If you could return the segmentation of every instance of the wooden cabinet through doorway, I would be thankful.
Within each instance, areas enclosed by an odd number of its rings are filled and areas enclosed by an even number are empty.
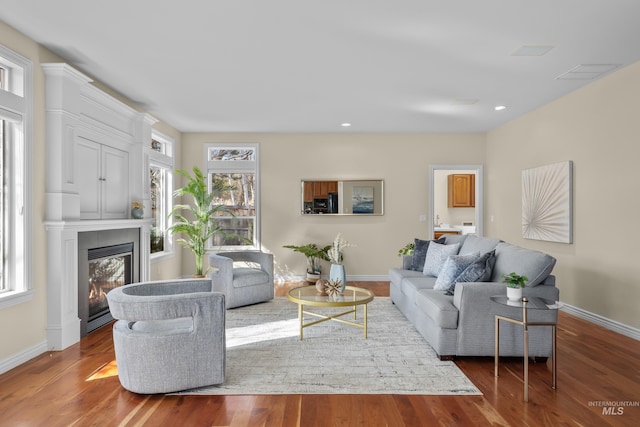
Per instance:
[[[475,174],[450,174],[448,177],[448,208],[459,207],[475,207]]]

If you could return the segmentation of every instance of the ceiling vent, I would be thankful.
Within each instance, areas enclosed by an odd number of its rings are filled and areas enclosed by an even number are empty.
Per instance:
[[[512,53],[511,56],[542,56],[544,55],[554,48],[554,46],[546,45],[526,45],[521,47]]]
[[[561,80],[590,80],[595,79],[619,67],[621,64],[581,64],[558,76],[556,79]]]

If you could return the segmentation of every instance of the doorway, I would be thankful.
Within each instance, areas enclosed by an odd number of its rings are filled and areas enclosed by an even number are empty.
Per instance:
[[[451,173],[459,173],[463,171],[470,173],[475,173],[475,209],[473,221],[475,228],[475,235],[483,236],[483,165],[473,165],[447,164],[445,165],[429,165],[429,199],[430,203],[429,211],[430,213],[428,225],[428,235],[433,239],[436,220],[437,215],[441,215],[435,209],[435,204],[436,196],[442,189],[436,187],[436,185],[442,185],[437,178],[439,174],[450,172]],[[450,227],[462,225],[460,224],[449,224]]]

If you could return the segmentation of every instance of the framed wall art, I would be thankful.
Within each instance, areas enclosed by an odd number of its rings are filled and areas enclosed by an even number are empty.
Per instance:
[[[522,234],[524,238],[554,242],[572,243],[572,209],[573,165],[572,161],[566,161],[529,169],[522,170]]]

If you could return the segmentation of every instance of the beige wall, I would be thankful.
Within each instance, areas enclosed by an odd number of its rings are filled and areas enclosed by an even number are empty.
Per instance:
[[[591,84],[497,129],[487,135],[485,212],[486,234],[520,245],[550,253],[559,260],[555,268],[561,301],[636,328],[640,328],[640,284],[639,251],[640,231],[635,225],[640,209],[638,166],[640,161],[640,63],[636,63]],[[524,240],[521,235],[520,211],[522,170],[566,160],[574,161],[574,244],[566,244]]]
[[[44,345],[46,338],[45,334],[47,310],[47,256],[46,252],[47,238],[43,223],[45,219],[45,104],[44,75],[39,64],[49,62],[64,62],[63,60],[6,24],[0,21],[0,44],[33,61],[34,91],[33,172],[32,176],[33,188],[32,235],[32,260],[33,300],[0,310],[0,363],[20,353],[29,353],[31,349]],[[180,269],[180,257],[173,257],[151,266],[152,277],[175,277]],[[178,144],[180,143],[180,134],[170,127],[162,123],[157,124],[158,129],[175,138]],[[124,100],[121,95],[117,98]],[[129,102],[132,107],[137,107]]]
[[[419,215],[428,213],[429,164],[484,164],[485,140],[484,134],[345,134],[183,134],[183,167],[190,168],[194,165],[204,167],[204,145],[209,142],[254,142],[259,144],[260,160],[262,224],[262,248],[275,254],[276,274],[283,276],[303,275],[305,270],[304,256],[281,247],[286,244],[331,243],[338,232],[355,246],[345,250],[345,265],[348,276],[386,276],[389,266],[400,265],[397,250],[416,237],[427,238],[427,222],[419,222]],[[384,179],[385,204],[383,216],[316,216],[300,214],[301,179]],[[184,274],[191,274],[193,260],[183,251],[185,259]]]

